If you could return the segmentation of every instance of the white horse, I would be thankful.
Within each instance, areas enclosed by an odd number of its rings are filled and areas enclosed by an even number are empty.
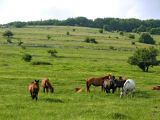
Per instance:
[[[127,81],[126,79],[126,83],[125,81],[121,94],[120,92],[120,97],[125,96],[127,94],[131,93],[131,95],[132,95],[135,88],[135,84],[134,80],[130,79],[128,79]]]

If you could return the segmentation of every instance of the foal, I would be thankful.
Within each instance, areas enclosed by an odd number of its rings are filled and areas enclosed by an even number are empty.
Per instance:
[[[34,82],[30,83],[29,87],[28,88],[32,98],[33,100],[35,98],[37,102],[38,97],[39,87],[39,80],[35,80]]]
[[[50,79],[46,78],[42,80],[41,84],[43,88],[43,90],[44,94],[46,90],[47,93],[48,94],[49,89],[51,93],[54,93],[54,89],[49,81],[49,80]]]

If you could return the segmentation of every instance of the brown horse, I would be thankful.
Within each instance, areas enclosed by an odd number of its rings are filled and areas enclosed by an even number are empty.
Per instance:
[[[152,90],[160,90],[160,85],[153,87]]]
[[[44,94],[46,90],[47,94],[48,94],[49,89],[52,94],[54,91],[54,89],[49,81],[49,80],[50,79],[46,78],[42,80],[41,84],[43,88],[43,90]]]
[[[102,90],[104,90],[103,86],[104,80],[111,79],[112,77],[112,76],[110,73],[109,75],[101,77],[96,77],[98,78],[93,77],[86,80],[86,84],[87,92],[90,92],[90,86],[92,85],[97,86],[101,86]]]
[[[34,99],[35,98],[37,102],[38,97],[39,87],[39,80],[35,80],[34,82],[30,83],[29,87],[28,88],[30,92],[32,99]]]

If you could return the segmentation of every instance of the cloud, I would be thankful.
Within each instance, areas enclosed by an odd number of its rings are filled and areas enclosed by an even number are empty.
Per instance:
[[[160,1],[158,0],[1,0],[0,3],[0,14],[1,16],[0,23],[7,23],[13,21],[28,21],[32,20],[49,19],[65,19],[69,17],[73,17],[82,16],[92,19],[94,19],[98,17],[105,18],[103,17],[108,17],[129,18],[134,18],[145,19],[156,18],[160,18],[160,14],[158,13],[160,9]]]

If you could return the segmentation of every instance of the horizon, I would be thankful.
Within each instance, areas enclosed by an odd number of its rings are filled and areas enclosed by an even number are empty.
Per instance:
[[[88,19],[92,19],[93,20],[97,18],[111,18],[128,19],[132,18],[142,20],[156,19],[160,19],[160,14],[158,13],[160,9],[160,1],[158,0],[129,0],[131,1],[125,0],[94,0],[83,0],[79,1],[69,0],[68,1],[62,0],[16,0],[1,0],[0,3],[0,13],[1,15],[0,24],[6,24],[12,22],[19,21],[26,22],[31,21],[48,20],[50,19],[65,20],[69,18],[75,18],[80,16],[85,17]]]

